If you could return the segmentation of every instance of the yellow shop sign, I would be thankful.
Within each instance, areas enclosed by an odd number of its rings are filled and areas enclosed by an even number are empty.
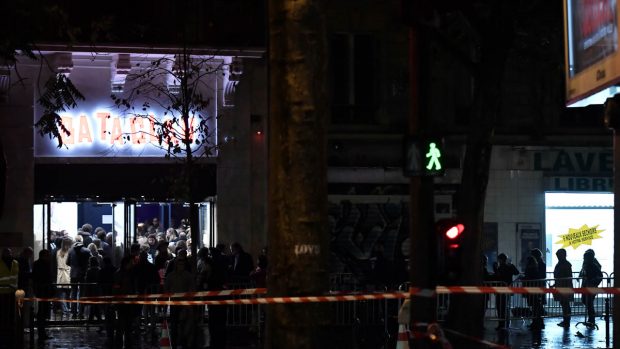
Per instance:
[[[558,236],[562,239],[554,243],[557,244],[562,244],[562,248],[566,247],[571,246],[575,249],[581,245],[591,245],[593,240],[602,238],[599,234],[606,230],[597,230],[599,225],[594,226],[590,227],[584,224],[579,228],[569,228],[568,234],[561,234]]]

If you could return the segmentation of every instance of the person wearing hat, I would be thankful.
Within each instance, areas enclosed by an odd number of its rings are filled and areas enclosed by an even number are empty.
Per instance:
[[[601,269],[601,265],[595,257],[595,253],[593,249],[588,249],[583,256],[582,270],[580,272],[580,277],[582,277],[582,287],[598,287],[602,280],[603,276]],[[594,326],[595,320],[594,300],[597,295],[583,294],[582,295],[582,301],[586,306],[588,318],[586,324],[588,326]]]

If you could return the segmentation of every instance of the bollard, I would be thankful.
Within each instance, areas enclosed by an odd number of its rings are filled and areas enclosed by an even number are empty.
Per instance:
[[[34,345],[34,337],[35,327],[34,320],[35,322],[34,311],[34,305],[31,301],[29,316],[29,325],[30,331],[29,335],[30,339],[30,343],[31,349]]]
[[[610,335],[609,337],[610,329],[610,324],[609,322],[610,318],[609,313],[610,311],[609,298],[605,298],[605,312],[604,316],[605,322],[605,328],[606,332],[605,335],[606,343],[606,347],[609,348],[610,344]]]

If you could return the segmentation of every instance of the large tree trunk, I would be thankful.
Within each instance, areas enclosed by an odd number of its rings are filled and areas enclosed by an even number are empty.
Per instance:
[[[270,79],[269,162],[268,213],[269,260],[268,283],[269,296],[321,295],[328,290],[327,257],[329,253],[327,226],[326,123],[328,113],[326,93],[326,43],[323,4],[317,0],[301,0],[297,1],[271,0],[269,4],[269,59]],[[268,306],[266,348],[320,348],[326,346],[325,327],[327,318],[324,304],[283,304]]]
[[[458,192],[457,213],[464,221],[466,226],[466,237],[463,241],[463,252],[461,258],[463,273],[460,280],[463,285],[481,285],[483,280],[482,265],[482,240],[484,217],[484,209],[491,158],[493,128],[500,106],[503,78],[507,53],[507,47],[494,47],[487,45],[482,53],[481,69],[476,80],[477,87],[472,115],[471,130],[468,136],[463,166],[461,184]],[[475,337],[482,338],[484,311],[484,298],[480,296],[460,294],[462,295],[451,295],[450,312],[448,320],[449,326],[458,331]]]

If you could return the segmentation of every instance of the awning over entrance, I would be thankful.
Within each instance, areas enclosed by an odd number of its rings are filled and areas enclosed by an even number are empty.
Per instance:
[[[77,201],[87,199],[102,201],[113,201],[127,199],[134,199],[138,201],[173,201],[180,196],[177,188],[181,187],[179,179],[182,175],[183,166],[167,164],[35,164],[35,202],[56,201]],[[201,201],[216,194],[216,167],[213,163],[196,166],[195,172],[196,184],[192,194],[196,201]]]

